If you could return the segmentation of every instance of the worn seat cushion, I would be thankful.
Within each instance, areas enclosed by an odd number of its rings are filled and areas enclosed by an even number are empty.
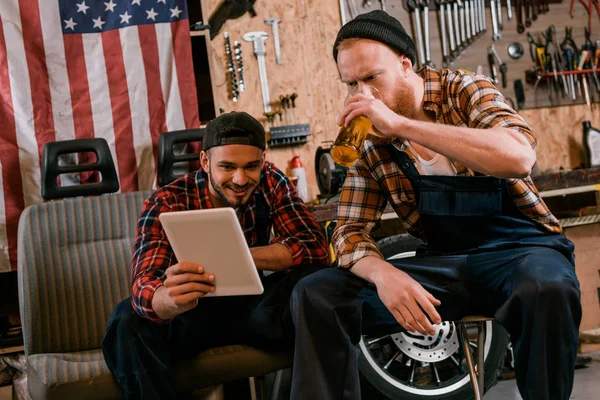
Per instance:
[[[29,356],[27,365],[28,385],[31,397],[36,399],[87,400],[119,399],[123,397],[104,360],[101,349],[81,352],[36,354]],[[206,350],[191,361],[178,367],[177,386],[181,391],[189,391],[251,376],[259,376],[292,366],[292,356],[291,352],[266,352],[252,347],[237,345],[230,345]]]

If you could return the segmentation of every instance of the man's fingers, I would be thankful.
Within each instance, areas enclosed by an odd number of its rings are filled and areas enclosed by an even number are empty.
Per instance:
[[[185,273],[183,274],[178,274],[169,276],[165,281],[165,286],[170,287],[180,285],[189,282],[199,282],[214,285],[214,275],[209,273],[198,274],[194,273]]]
[[[174,298],[173,297],[173,301],[177,306],[181,307],[182,306],[187,305],[193,302],[197,303],[198,299],[204,296],[207,293],[201,292],[192,292],[182,295],[178,296]]]
[[[417,298],[418,303],[421,307],[428,315],[430,320],[435,324],[439,324],[442,322],[441,318],[439,314],[432,303],[431,298],[425,295]]]
[[[431,335],[435,334],[435,329],[414,299],[410,303],[405,305],[416,322],[414,323],[409,320],[412,326],[415,326],[419,332],[425,335]]]
[[[441,301],[434,297],[431,293],[424,289],[425,293],[426,296],[433,305],[437,307],[437,306],[441,305]]]
[[[394,308],[391,308],[390,311],[396,320],[403,328],[409,332],[416,332],[416,331],[411,325],[407,323],[406,319],[403,316],[401,312]]]
[[[172,266],[167,269],[167,275],[175,275],[189,273],[196,273],[200,274],[204,273],[204,269],[201,265],[184,261],[176,264]]]
[[[214,292],[215,287],[210,285],[199,283],[194,282],[190,282],[182,285],[178,285],[173,287],[168,287],[168,294],[172,297],[194,292],[202,292],[207,293]]]

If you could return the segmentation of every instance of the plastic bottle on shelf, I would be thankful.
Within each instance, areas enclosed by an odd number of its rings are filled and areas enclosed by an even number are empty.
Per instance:
[[[587,158],[587,162],[586,167],[600,167],[600,130],[593,128],[590,121],[583,121],[583,142],[586,152]]]
[[[307,181],[306,176],[306,172],[299,157],[296,156],[291,159],[291,176],[297,178],[296,188],[299,196],[304,202],[309,202],[308,193]]]

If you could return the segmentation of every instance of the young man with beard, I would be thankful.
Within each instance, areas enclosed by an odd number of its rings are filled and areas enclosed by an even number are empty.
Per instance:
[[[435,324],[475,314],[492,316],[507,329],[513,342],[518,387],[523,399],[568,399],[572,388],[581,312],[579,284],[574,271],[573,246],[537,192],[529,175],[535,161],[535,140],[527,123],[510,107],[503,96],[487,78],[458,71],[422,69],[414,73],[415,45],[400,23],[383,11],[373,11],[348,22],[339,32],[332,51],[342,80],[350,92],[337,123],[346,125],[356,116],[367,116],[373,123],[376,136],[368,137],[357,165],[349,169],[339,202],[337,228],[333,237],[339,268],[320,271],[298,282],[292,297],[292,312],[297,331],[292,394],[292,399],[360,399],[357,345],[362,334],[391,333],[401,328],[419,335],[435,335]],[[424,240],[426,245],[418,250],[416,257],[385,261],[370,234],[388,203],[394,208],[408,232]],[[369,86],[378,89],[379,99],[371,96]]]
[[[293,345],[294,329],[289,307],[290,295],[293,287],[298,280],[319,269],[327,263],[325,239],[319,226],[297,194],[287,177],[271,163],[265,161],[265,130],[259,122],[246,113],[233,112],[220,116],[208,123],[200,155],[201,169],[180,178],[158,190],[145,201],[138,225],[132,264],[132,297],[117,305],[109,320],[102,346],[106,363],[128,399],[176,399],[177,392],[174,382],[174,367],[176,363],[190,358],[207,348],[229,344],[248,344],[260,347],[279,348]],[[159,221],[159,215],[164,212],[216,208],[231,207],[235,209],[255,263],[262,277],[264,292],[261,296],[242,296],[202,298],[218,286],[218,276],[198,265],[176,259]],[[270,239],[271,228],[274,228],[275,237]],[[275,271],[266,277],[262,271]]]

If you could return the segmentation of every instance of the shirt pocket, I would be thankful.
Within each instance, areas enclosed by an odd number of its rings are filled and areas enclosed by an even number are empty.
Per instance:
[[[493,216],[502,214],[502,188],[484,190],[436,191],[422,190],[419,197],[419,213],[426,215],[449,216]]]

